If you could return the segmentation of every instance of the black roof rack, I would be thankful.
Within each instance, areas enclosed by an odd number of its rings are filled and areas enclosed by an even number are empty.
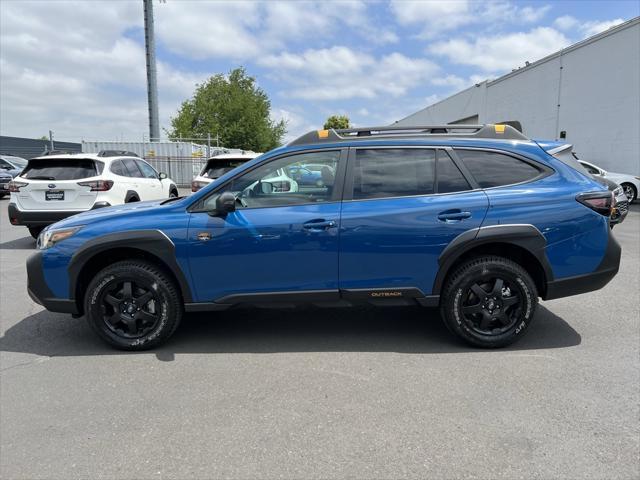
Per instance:
[[[503,124],[469,125],[455,124],[450,125],[435,125],[410,127],[402,126],[368,127],[343,129],[318,130],[309,132],[292,141],[288,145],[318,144],[330,142],[352,141],[360,139],[383,138],[416,138],[449,137],[472,138],[517,140],[528,140],[530,139],[511,126]]]
[[[97,156],[102,157],[127,156],[130,157],[140,157],[136,153],[128,151],[122,150],[103,150],[98,152]]]

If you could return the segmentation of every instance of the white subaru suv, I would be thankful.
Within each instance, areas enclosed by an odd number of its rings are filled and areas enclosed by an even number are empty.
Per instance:
[[[161,199],[179,196],[175,183],[163,173],[159,173],[149,164],[131,152],[113,151],[103,151],[97,154],[80,153],[76,154],[56,154],[31,159],[23,171],[9,183],[10,199],[8,211],[11,224],[27,226],[31,235],[36,238],[43,228],[62,219],[88,210],[131,202]]]

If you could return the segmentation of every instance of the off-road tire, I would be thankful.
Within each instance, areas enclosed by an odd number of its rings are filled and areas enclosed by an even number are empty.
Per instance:
[[[497,348],[509,345],[523,337],[533,320],[538,300],[538,293],[534,282],[526,270],[514,261],[498,256],[481,256],[469,260],[458,266],[446,280],[441,299],[441,314],[445,324],[449,330],[471,345],[484,348]],[[487,324],[492,325],[498,324],[500,328],[493,328],[489,334],[477,325],[488,312],[486,308],[470,315],[462,312],[467,312],[489,302],[491,298],[475,305],[468,305],[468,302],[480,297],[471,293],[473,288],[483,285],[489,285],[488,289],[482,286],[482,291],[491,290],[491,280],[483,281],[494,278],[503,278],[503,285],[509,285],[509,296],[503,297],[504,287],[502,287],[497,302],[504,313],[507,308],[511,315],[504,317],[506,326],[493,319]],[[505,307],[506,303],[517,295],[517,303]],[[511,287],[516,292],[511,297]]]
[[[91,281],[86,291],[84,303],[86,321],[99,337],[115,348],[123,350],[146,350],[157,346],[166,341],[175,331],[180,323],[183,313],[183,302],[174,282],[163,269],[152,263],[140,260],[128,260],[115,263],[98,272]],[[129,282],[129,292],[136,289],[152,296],[154,310],[157,320],[146,332],[142,326],[140,336],[123,330],[127,327],[121,327],[122,331],[106,320],[110,313],[124,315],[121,303],[119,308],[108,302],[106,296],[113,300],[120,300],[114,292],[120,284],[125,284]],[[150,302],[139,304],[138,310],[150,308]],[[135,320],[140,325],[142,320]],[[124,293],[121,298],[127,298]],[[133,295],[135,305],[135,291]]]

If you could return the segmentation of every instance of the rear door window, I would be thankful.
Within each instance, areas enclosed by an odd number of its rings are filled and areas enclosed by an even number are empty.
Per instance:
[[[125,168],[121,160],[116,160],[111,164],[110,168],[111,172],[117,175],[122,176],[129,176],[128,172]]]
[[[128,176],[138,178],[144,178],[144,176],[133,159],[123,159],[122,161],[127,172],[128,172]]]
[[[435,151],[431,149],[356,149],[355,162],[353,172],[353,200],[410,196],[434,194],[435,160]]]
[[[514,157],[504,154],[489,151],[456,149],[456,153],[462,160],[482,189],[487,188],[516,184],[532,180],[539,176],[542,172],[541,170],[532,165]]]
[[[437,193],[447,193],[465,191],[471,190],[471,187],[459,169],[448,154],[448,153],[443,150],[438,150],[437,179]]]
[[[95,162],[89,159],[68,158],[60,158],[56,159],[50,159],[34,160],[30,161],[20,177],[36,180],[76,180],[96,176],[98,173]]]

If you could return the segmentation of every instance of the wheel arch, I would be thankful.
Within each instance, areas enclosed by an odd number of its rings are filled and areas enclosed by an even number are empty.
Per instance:
[[[432,294],[439,295],[448,277],[458,265],[473,257],[488,254],[495,255],[510,259],[522,266],[531,276],[541,297],[546,297],[547,283],[553,280],[553,274],[545,252],[546,240],[539,230],[534,225],[495,225],[497,226],[482,227],[465,232],[457,237],[447,246],[438,259],[439,269],[435,279]]]
[[[127,203],[133,201],[140,201],[140,197],[136,191],[132,190],[127,190],[124,202]]]
[[[163,269],[175,283],[184,303],[192,301],[191,290],[184,273],[176,261],[174,245],[166,235],[157,229],[147,231],[137,231],[121,232],[110,234],[90,240],[73,255],[68,268],[70,297],[75,303],[81,315],[84,309],[84,296],[85,290],[90,281],[97,272],[116,261],[136,259],[148,261]]]

